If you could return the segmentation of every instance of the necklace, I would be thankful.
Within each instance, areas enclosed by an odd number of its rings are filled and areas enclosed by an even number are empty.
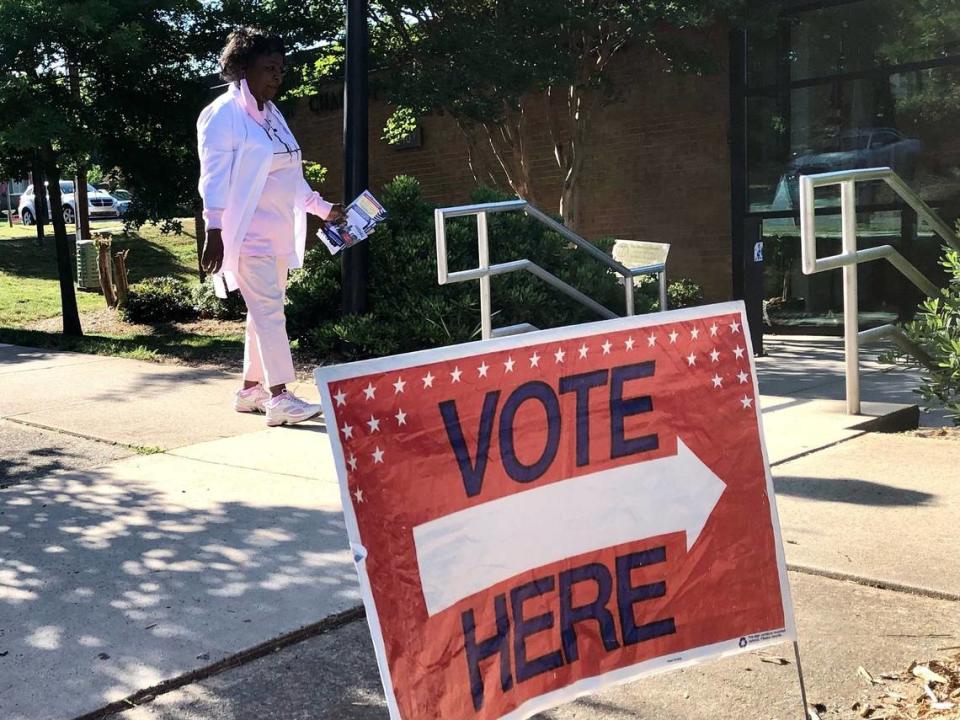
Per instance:
[[[272,142],[275,140],[281,143],[285,149],[284,151],[276,152],[273,154],[287,154],[292,155],[300,152],[300,148],[296,147],[292,148],[283,137],[278,129],[271,123],[270,118],[271,112],[269,108],[265,106],[264,122],[255,121],[265,132]]]

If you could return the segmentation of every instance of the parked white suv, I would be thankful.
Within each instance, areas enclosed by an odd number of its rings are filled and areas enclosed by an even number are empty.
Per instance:
[[[88,210],[90,219],[115,218],[119,217],[117,202],[109,193],[99,190],[88,184],[87,188],[88,198]],[[74,192],[74,182],[67,180],[61,180],[60,185],[63,217],[66,224],[74,224],[76,219],[76,204]],[[32,225],[36,222],[37,212],[35,206],[34,186],[30,184],[21,196],[18,211],[21,221],[25,225]],[[49,193],[47,193],[47,203],[49,208]],[[49,183],[44,183],[47,188]]]

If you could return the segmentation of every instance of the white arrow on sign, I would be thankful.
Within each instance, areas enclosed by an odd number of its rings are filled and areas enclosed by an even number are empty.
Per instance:
[[[726,486],[678,437],[677,455],[615,468],[541,486],[448,515],[413,528],[422,587],[428,612],[432,616],[471,595],[518,574],[574,556],[625,543],[677,532],[686,532],[688,552],[695,543]]]

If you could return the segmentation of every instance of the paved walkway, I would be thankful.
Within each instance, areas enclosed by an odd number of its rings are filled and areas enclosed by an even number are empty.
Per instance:
[[[227,404],[238,379],[222,372],[0,346],[0,544],[0,718],[18,720],[74,717],[358,605],[355,576],[340,516],[339,495],[322,424],[265,431],[262,418],[229,413]],[[948,557],[929,552],[929,567],[912,559],[930,550],[913,532],[918,523],[944,534],[950,525],[930,521],[946,508],[956,518],[957,494],[950,484],[899,471],[893,484],[887,478],[915,450],[901,449],[896,468],[877,466],[878,477],[862,478],[853,465],[860,454],[851,443],[852,460],[841,460],[846,445],[788,463],[793,458],[864,433],[842,413],[842,360],[836,340],[768,342],[769,356],[758,361],[770,456],[783,485],[778,489],[789,561],[817,570],[917,584],[927,589],[960,588]],[[910,378],[867,361],[863,396],[889,402],[911,402]],[[882,563],[867,530],[879,509],[888,511],[882,535],[911,561]],[[843,486],[826,486],[843,461],[851,464]],[[831,453],[842,453],[815,471],[802,464]],[[841,565],[836,554],[841,539],[851,560]],[[940,447],[945,442],[913,438],[926,448]],[[853,531],[841,536],[837,527],[852,519]],[[937,561],[948,572],[933,573]],[[866,502],[875,493],[884,501]]]

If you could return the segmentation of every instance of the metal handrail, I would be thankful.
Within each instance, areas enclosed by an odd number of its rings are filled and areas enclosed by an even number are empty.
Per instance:
[[[891,245],[862,249],[857,248],[855,187],[858,182],[883,181],[932,228],[951,247],[960,250],[960,243],[951,228],[891,168],[872,168],[800,176],[800,210],[802,269],[806,275],[842,268],[843,272],[844,304],[844,337],[846,372],[846,404],[848,414],[860,415],[859,345],[886,339],[891,340],[922,363],[929,365],[932,361],[924,351],[910,340],[900,328],[889,324],[863,331],[859,330],[857,265],[885,258],[926,295],[937,296],[941,290]],[[815,188],[839,185],[841,189],[841,254],[818,259],[816,249],[816,217],[814,201]]]
[[[615,313],[529,259],[522,259],[490,265],[489,254],[488,214],[521,211],[557,233],[624,279],[626,315],[634,315],[634,278],[641,275],[656,274],[659,278],[660,308],[665,311],[667,303],[665,262],[633,268],[626,267],[574,232],[527,202],[518,200],[441,208],[435,210],[438,281],[440,285],[476,280],[480,281],[481,331],[483,340],[537,329],[526,323],[493,330],[492,323],[491,277],[517,271],[529,272],[606,319],[619,317]],[[478,254],[478,268],[449,272],[445,223],[447,219],[473,215],[477,216]]]

